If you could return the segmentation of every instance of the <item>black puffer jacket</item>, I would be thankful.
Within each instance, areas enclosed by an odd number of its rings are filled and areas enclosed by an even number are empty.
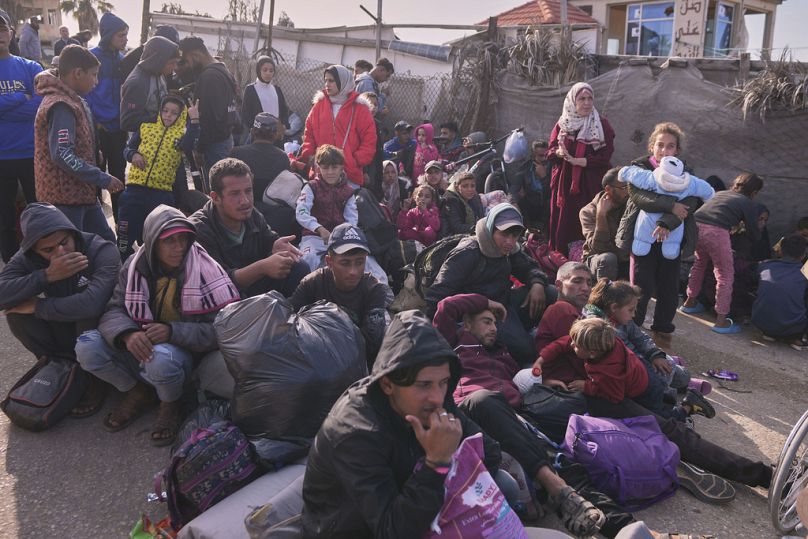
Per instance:
[[[449,345],[424,315],[417,311],[405,311],[396,316],[387,331],[371,375],[353,384],[336,402],[317,435],[309,455],[303,486],[303,537],[338,539],[393,538],[410,539],[424,536],[444,503],[443,476],[425,466],[413,473],[415,465],[425,455],[409,424],[389,405],[389,399],[379,388],[378,381],[385,375],[431,359],[446,358],[450,363],[451,376],[444,404],[445,409],[456,415],[462,424],[464,438],[480,432],[479,427],[459,412],[453,402],[452,395],[460,375],[459,361]],[[498,467],[501,457],[498,443],[484,435],[486,467],[493,472]]]
[[[434,317],[439,300],[461,293],[475,293],[507,305],[508,293],[512,285],[510,280],[511,274],[529,287],[535,284],[547,285],[547,278],[533,259],[522,250],[518,243],[509,256],[503,256],[495,244],[488,224],[493,222],[495,209],[487,217],[479,220],[475,228],[476,234],[462,240],[448,256],[426,296],[427,314]]]
[[[453,184],[446,191],[441,207],[440,217],[441,219],[441,237],[447,237],[454,234],[470,234],[474,232],[476,221],[483,217],[485,213],[480,197],[477,195],[469,201],[465,202],[456,191]],[[471,212],[467,211],[467,205]]]

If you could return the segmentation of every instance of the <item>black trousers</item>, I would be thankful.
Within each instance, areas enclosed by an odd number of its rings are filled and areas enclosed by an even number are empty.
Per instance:
[[[125,183],[125,177],[126,161],[123,154],[127,141],[128,133],[124,131],[111,132],[104,129],[98,129],[97,134],[98,145],[105,159],[107,172],[121,181]],[[116,222],[118,218],[118,200],[120,193],[115,193],[111,195],[113,212],[113,216]]]
[[[459,405],[460,409],[486,433],[500,443],[501,448],[514,457],[524,469],[530,480],[534,479],[540,467],[551,465],[551,458],[558,452],[553,446],[530,432],[522,423],[501,393],[484,390],[477,390]],[[623,527],[635,521],[633,516],[622,508],[607,495],[597,490],[592,484],[584,467],[563,458],[557,474],[570,486],[604,513],[607,521],[600,532],[607,537],[614,537]]]
[[[772,468],[762,462],[755,462],[736,454],[702,438],[695,432],[686,428],[685,424],[672,418],[667,420],[629,399],[616,404],[596,397],[587,397],[588,412],[593,416],[613,418],[617,419],[647,415],[655,416],[662,432],[680,449],[681,459],[722,477],[751,486],[769,487],[772,475]]]
[[[18,188],[18,181],[22,188],[27,205],[35,201],[34,167],[33,158],[21,159],[0,160],[0,253],[4,262],[8,262],[19,248],[16,233],[16,203]]]
[[[43,356],[69,358],[75,358],[75,345],[78,334],[77,322],[63,322],[43,320],[32,314],[25,314],[11,313],[6,316],[9,327],[12,333],[35,357],[39,358]]]
[[[662,243],[654,243],[646,256],[632,256],[633,276],[633,283],[642,289],[642,294],[637,306],[634,322],[641,327],[645,319],[648,303],[652,296],[657,299],[654,318],[651,330],[667,333],[672,333],[675,329],[673,321],[678,305],[678,294],[681,260],[680,256],[673,260],[667,259],[662,255]]]

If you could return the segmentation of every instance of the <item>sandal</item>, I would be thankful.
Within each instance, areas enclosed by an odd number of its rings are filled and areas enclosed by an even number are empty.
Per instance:
[[[127,427],[148,409],[156,400],[156,394],[152,388],[146,385],[141,382],[137,382],[131,390],[127,391],[123,399],[115,409],[106,416],[102,423],[103,428],[109,432],[117,432]]]
[[[75,418],[84,418],[93,415],[99,411],[103,405],[107,392],[106,384],[93,375],[88,374],[88,384],[80,400],[70,411],[69,416]]]
[[[590,502],[585,499],[571,487],[567,485],[555,496],[550,498],[549,502],[552,507],[556,508],[557,513],[568,531],[579,537],[588,537],[597,534],[605,522],[605,515]]]
[[[173,402],[160,402],[160,407],[150,435],[152,445],[156,447],[161,447],[173,444],[177,436],[181,422],[182,416],[182,403],[178,400]]]
[[[681,461],[677,469],[677,475],[679,478],[680,486],[702,502],[710,504],[724,504],[734,500],[736,493],[735,488],[726,480],[714,474],[705,471],[695,466]]]

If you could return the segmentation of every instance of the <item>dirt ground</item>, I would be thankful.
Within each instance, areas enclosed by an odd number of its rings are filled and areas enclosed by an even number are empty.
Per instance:
[[[0,536],[30,538],[66,536],[115,538],[126,537],[141,512],[161,517],[165,506],[145,499],[153,487],[153,475],[167,463],[169,450],[152,448],[147,437],[154,414],[146,415],[125,430],[111,435],[101,428],[101,419],[117,399],[110,398],[101,414],[82,420],[67,420],[46,433],[31,433],[10,425],[4,414],[0,418]],[[774,462],[792,425],[807,408],[808,355],[781,344],[764,342],[757,331],[748,327],[741,335],[723,336],[710,332],[708,320],[679,314],[673,348],[685,358],[693,375],[710,368],[724,368],[740,373],[740,382],[716,388],[708,397],[719,413],[712,421],[699,417],[695,428],[705,437],[747,457]],[[737,499],[725,506],[707,506],[681,491],[671,498],[636,514],[655,530],[674,532],[712,534],[720,538],[777,538],[769,521],[765,490],[737,486]],[[0,313],[0,342],[1,396],[34,362],[10,333],[3,317]]]

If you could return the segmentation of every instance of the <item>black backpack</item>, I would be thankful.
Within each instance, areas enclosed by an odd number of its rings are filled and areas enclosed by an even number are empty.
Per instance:
[[[413,264],[415,276],[415,288],[417,293],[424,299],[430,288],[436,279],[442,267],[444,262],[455,247],[465,238],[470,237],[470,234],[456,234],[441,239],[421,251],[417,256]],[[472,274],[472,281],[484,270],[485,264],[481,260],[481,263],[476,264]]]

